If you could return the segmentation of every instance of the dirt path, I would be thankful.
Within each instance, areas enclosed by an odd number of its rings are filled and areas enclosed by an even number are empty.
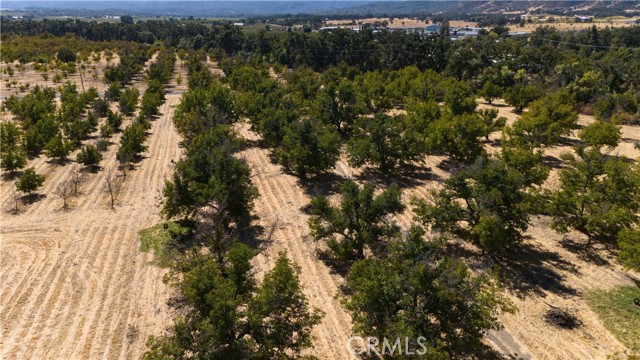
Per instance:
[[[169,290],[161,281],[163,271],[150,265],[151,256],[139,251],[138,231],[159,222],[160,193],[164,179],[172,172],[171,161],[179,156],[178,137],[171,120],[174,106],[179,102],[180,95],[167,95],[167,101],[160,109],[163,115],[152,123],[151,135],[147,141],[149,148],[144,158],[128,176],[123,186],[116,211],[111,211],[104,187],[105,170],[90,175],[68,211],[61,210],[61,200],[53,195],[54,189],[69,176],[71,165],[61,166],[49,164],[43,156],[29,163],[40,173],[47,174],[47,179],[41,191],[47,197],[26,207],[16,216],[3,213],[1,227],[2,243],[0,303],[3,336],[2,357],[8,359],[41,358],[140,358],[148,335],[160,333],[172,320],[166,305]],[[102,167],[114,166],[118,139],[118,134],[101,162]],[[2,210],[6,212],[8,196],[13,186],[13,182],[2,182]]]
[[[307,216],[300,210],[311,200],[297,183],[297,178],[284,173],[279,165],[271,163],[268,149],[251,147],[238,155],[247,160],[252,169],[254,175],[252,179],[260,194],[255,204],[255,213],[260,219],[259,223],[267,229],[273,224],[277,225],[273,235],[273,243],[262,253],[255,258],[254,263],[261,274],[273,267],[279,251],[286,250],[290,258],[302,267],[301,282],[312,307],[316,307],[325,312],[322,323],[313,330],[315,335],[313,354],[322,359],[332,360],[350,358],[346,346],[346,341],[351,335],[351,318],[334,297],[343,281],[339,275],[332,273],[330,268],[320,261],[315,254],[319,244],[308,238]],[[241,135],[247,140],[257,140],[258,136],[249,131],[246,125],[241,128]]]

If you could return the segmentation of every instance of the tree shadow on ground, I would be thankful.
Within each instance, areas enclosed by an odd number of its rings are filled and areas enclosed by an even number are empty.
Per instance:
[[[23,195],[20,199],[23,203],[29,205],[37,202],[42,200],[46,198],[46,194],[34,193],[30,193],[32,194]]]
[[[576,274],[578,273],[577,267],[557,253],[538,248],[526,240],[521,243],[514,245],[502,254],[495,254],[483,255],[460,244],[453,243],[449,245],[451,251],[458,256],[460,256],[473,263],[472,268],[489,268],[497,265],[502,284],[515,295],[522,299],[529,295],[533,294],[545,297],[545,292],[550,292],[561,296],[576,295],[578,291],[565,283],[565,278],[556,269]]]
[[[564,136],[560,137],[560,138],[559,144],[565,146],[569,146],[571,147],[583,144],[582,140],[570,138]]]
[[[15,170],[17,171],[13,171],[7,172],[8,171],[3,171],[2,176],[1,175],[3,181],[11,181],[15,180],[20,177],[23,173],[23,171],[19,170]]]
[[[553,169],[559,169],[563,168],[563,166],[564,162],[559,158],[554,156],[548,155],[544,155],[542,158],[542,164],[546,166]]]
[[[320,174],[311,178],[298,178],[298,184],[303,190],[305,194],[311,197],[324,196],[328,196],[339,193],[343,184],[347,179],[333,172]]]
[[[331,269],[331,273],[339,275],[343,277],[347,276],[353,262],[337,260],[329,249],[316,249],[316,257]],[[348,288],[345,284],[341,287],[341,291],[346,295]]]
[[[374,184],[378,186],[385,187],[392,183],[395,183],[403,188],[410,188],[422,185],[428,181],[432,181],[443,182],[442,178],[432,172],[430,167],[416,165],[414,164],[407,164],[398,167],[391,173],[387,174],[383,173],[376,168],[370,167],[366,167],[360,175],[353,176],[358,180]]]
[[[260,225],[255,223],[242,225],[237,227],[238,231],[237,237],[238,241],[252,248],[257,250],[265,248],[273,243],[273,234],[279,225],[277,220],[267,226]],[[258,218],[254,216],[253,220],[257,220]]]
[[[586,242],[581,242],[566,236],[565,235],[559,243],[566,250],[577,255],[579,259],[600,266],[606,266],[611,265],[611,262],[603,256],[601,252],[602,250],[610,252],[612,251],[604,245],[594,242],[590,243]]]
[[[64,166],[74,161],[72,160],[67,157],[61,159],[57,158],[50,158],[45,161],[47,164],[51,165]]]

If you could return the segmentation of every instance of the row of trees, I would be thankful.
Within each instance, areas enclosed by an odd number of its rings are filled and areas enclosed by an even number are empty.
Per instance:
[[[221,110],[227,106],[223,87],[197,59],[190,59],[190,86],[173,119],[184,140],[185,156],[177,164],[172,178],[166,182],[164,213],[169,218],[190,218],[194,223],[197,246],[175,260],[171,278],[181,297],[181,313],[167,335],[151,338],[149,342],[150,350],[144,355],[145,359],[175,359],[188,357],[224,359],[260,359],[291,358],[299,356],[301,351],[312,346],[311,329],[320,322],[322,314],[319,310],[310,308],[299,279],[300,268],[288,259],[285,252],[280,253],[273,269],[267,272],[259,285],[255,278],[254,270],[250,261],[258,252],[237,240],[237,234],[246,231],[253,201],[258,191],[251,185],[249,168],[245,162],[233,156],[241,141],[233,134],[230,125],[234,119]],[[191,79],[209,79],[197,83]]]
[[[429,71],[422,72],[413,67],[386,74],[377,72],[359,73],[353,69],[343,69],[351,73],[341,73],[337,70],[327,72],[321,76],[308,69],[297,69],[286,77],[286,83],[282,84],[270,77],[266,69],[261,70],[239,63],[226,64],[229,86],[238,91],[237,102],[244,115],[248,116],[254,130],[261,134],[266,143],[274,149],[274,155],[279,163],[302,177],[325,172],[333,168],[339,155],[342,143],[346,144],[350,164],[354,166],[373,165],[387,175],[403,164],[420,161],[428,154],[444,154],[461,164],[470,163],[484,151],[482,141],[489,139],[489,134],[502,128],[506,119],[497,117],[497,110],[477,110],[472,88],[464,83]],[[398,106],[404,107],[405,113],[392,115],[389,111]]]
[[[540,190],[550,171],[543,163],[543,149],[555,146],[577,126],[576,95],[569,89],[530,98],[527,111],[513,124],[505,127],[505,119],[497,117],[497,110],[476,110],[472,89],[464,84],[428,71],[423,72],[410,68],[387,74],[371,73],[345,75],[330,71],[321,76],[304,69],[297,69],[285,77],[284,84],[270,77],[267,70],[234,63],[226,64],[231,87],[239,92],[238,101],[253,127],[273,149],[276,161],[301,176],[326,172],[333,168],[341,150],[340,139],[344,140],[350,164],[356,166],[371,164],[388,174],[403,164],[420,161],[428,154],[447,155],[459,168],[442,190],[434,194],[432,201],[416,200],[416,211],[422,224],[435,230],[468,239],[485,251],[499,251],[519,241],[527,229],[532,214],[551,214],[558,225],[571,209],[581,209],[582,222],[599,219],[611,227],[599,233],[608,233],[608,243],[615,242],[638,224],[634,202],[617,203],[612,192],[599,191],[610,203],[597,212],[575,202],[590,201],[593,206],[605,200],[572,199],[561,211],[557,205],[562,193],[579,194],[571,183],[565,182],[558,192]],[[604,177],[626,186],[626,191],[637,192],[636,171],[630,164],[614,181],[613,173],[606,176],[603,169],[595,178]],[[487,155],[483,144],[491,132],[503,130],[501,152],[493,156]],[[613,124],[599,122],[580,133],[596,134],[619,131]],[[389,111],[394,106],[403,106],[407,114],[390,116]],[[575,229],[594,237],[585,227],[575,225]],[[588,183],[595,188],[582,192],[591,192],[604,184]],[[615,147],[618,142],[610,139],[607,146]],[[568,165],[577,167],[578,162],[570,161]],[[614,164],[628,164],[622,159]]]

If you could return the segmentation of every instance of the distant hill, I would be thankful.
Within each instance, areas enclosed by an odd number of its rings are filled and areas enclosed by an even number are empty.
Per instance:
[[[455,14],[503,13],[509,11],[518,11],[563,14],[584,14],[601,16],[631,14],[630,10],[640,13],[640,2],[636,1],[483,1],[323,1],[148,1],[13,1],[2,1],[2,8],[7,9],[26,10],[27,13],[38,16],[78,16],[125,15],[144,16],[215,17],[230,18],[311,14],[332,16],[412,16],[436,14],[440,13]]]

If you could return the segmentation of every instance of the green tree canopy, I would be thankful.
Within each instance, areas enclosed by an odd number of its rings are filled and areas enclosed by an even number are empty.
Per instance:
[[[414,200],[417,219],[434,230],[446,233],[453,233],[472,242],[484,250],[497,251],[522,239],[523,233],[528,227],[530,214],[536,202],[536,192],[530,189],[531,185],[542,183],[546,177],[547,170],[542,166],[540,156],[509,153],[504,159],[482,156],[472,165],[454,174],[446,181],[443,189],[434,192],[431,201]],[[525,172],[512,164],[522,161],[522,166],[537,167],[537,171],[530,169]]]
[[[385,241],[395,237],[400,229],[387,216],[399,213],[405,210],[401,200],[401,189],[395,185],[391,185],[378,196],[374,196],[374,187],[370,184],[365,184],[361,189],[354,181],[346,181],[342,186],[342,200],[339,206],[332,206],[327,197],[321,196],[314,198],[311,203],[312,217],[309,221],[312,236],[317,240],[325,240],[336,258],[345,262],[364,257],[366,247],[377,253],[385,248]]]
[[[282,164],[285,168],[292,170],[300,177],[305,177],[309,174],[319,174],[331,169],[335,164],[340,153],[340,136],[334,129],[317,121],[309,119],[291,123],[284,128],[284,135],[280,147],[275,149],[275,153],[278,163]]]
[[[371,258],[357,261],[352,267],[347,278],[352,295],[344,301],[353,318],[355,331],[360,334],[390,339],[409,339],[408,347],[418,354],[415,358],[434,359],[461,357],[470,350],[479,348],[486,330],[502,328],[497,318],[500,312],[513,312],[514,308],[508,300],[502,296],[496,280],[485,274],[478,276],[472,275],[463,262],[447,256],[442,241],[424,241],[424,232],[416,227],[409,229],[407,236],[390,245],[389,255],[381,259]],[[419,336],[423,337],[422,343],[416,343]]]
[[[44,175],[37,174],[34,168],[27,168],[23,173],[17,181],[16,184],[16,188],[23,193],[30,194],[38,189],[44,183],[45,179]]]

